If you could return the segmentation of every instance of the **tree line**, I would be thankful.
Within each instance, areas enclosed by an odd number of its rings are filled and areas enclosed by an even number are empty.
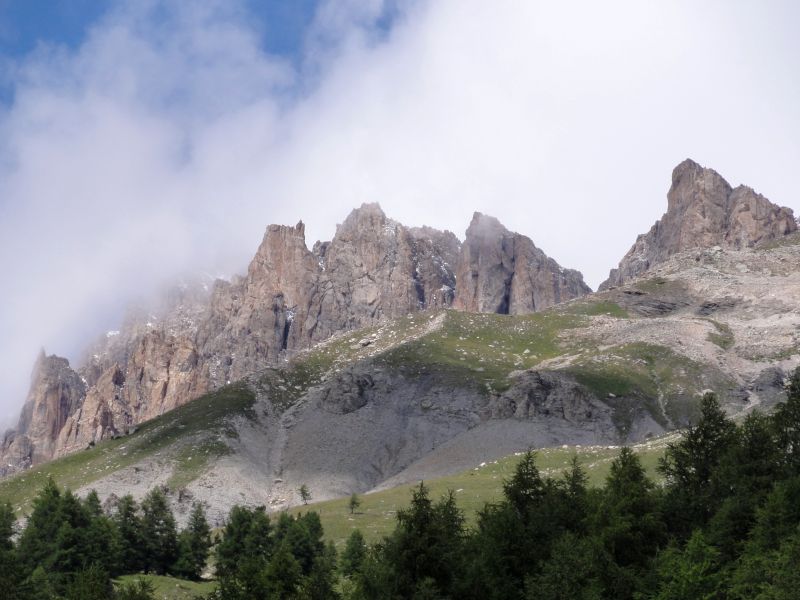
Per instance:
[[[435,501],[422,483],[413,491],[409,507],[398,512],[393,533],[368,546],[359,530],[353,532],[339,556],[331,543],[325,544],[318,514],[268,516],[265,508],[233,507],[214,547],[202,507],[195,505],[186,527],[179,532],[162,490],[153,490],[139,505],[128,495],[106,514],[94,492],[82,500],[49,481],[37,498],[25,528],[15,538],[12,508],[0,507],[0,599],[148,600],[153,593],[144,582],[113,589],[110,578],[122,573],[154,572],[196,579],[211,565],[219,585],[208,600],[248,600],[266,598],[365,599],[674,600],[779,600],[797,598],[800,587],[800,396],[800,368],[790,379],[786,400],[769,416],[753,410],[738,424],[727,417],[713,394],[702,397],[699,421],[668,447],[658,467],[663,483],[651,481],[634,450],[623,448],[613,462],[603,487],[591,488],[577,457],[563,475],[547,479],[538,471],[535,452],[525,453],[504,485],[502,500],[486,505],[469,527],[451,492]]]
[[[115,595],[110,578],[123,574],[145,572],[169,574],[188,579],[199,579],[208,559],[211,543],[211,531],[201,505],[195,503],[185,528],[179,532],[163,489],[153,489],[139,505],[129,494],[120,499],[112,513],[105,513],[96,492],[92,491],[82,500],[69,490],[62,490],[50,478],[34,501],[30,517],[14,544],[15,517],[9,504],[0,505],[0,597],[11,600],[67,598],[74,599],[140,598],[147,590],[138,586],[126,586]]]

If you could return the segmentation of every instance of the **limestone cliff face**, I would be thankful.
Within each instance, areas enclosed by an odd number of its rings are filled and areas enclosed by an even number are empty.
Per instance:
[[[763,241],[781,237],[797,230],[797,225],[791,209],[777,206],[749,187],[743,186],[733,188],[716,172],[687,159],[674,169],[671,188],[668,193],[668,209],[661,219],[655,223],[648,233],[640,235],[633,246],[623,258],[618,267],[610,272],[609,278],[600,286],[601,290],[618,285],[645,272],[651,267],[684,250],[717,246],[734,249],[746,248]]]
[[[72,369],[66,359],[54,355],[48,356],[42,352],[35,363],[31,378],[31,387],[20,417],[16,430],[5,435],[2,449],[3,462],[0,468],[2,473],[18,465],[26,466],[51,458],[55,449],[55,442],[60,431],[71,415],[80,407],[86,392],[86,387],[79,374]]]
[[[132,311],[119,331],[110,332],[90,349],[81,368],[73,372],[64,358],[44,357],[38,361],[30,394],[17,430],[4,436],[0,457],[9,470],[78,450],[103,439],[125,433],[138,424],[175,408],[211,390],[279,362],[339,332],[360,328],[422,310],[454,306],[472,311],[518,314],[539,310],[590,291],[577,272],[563,269],[523,236],[508,232],[496,219],[475,214],[463,246],[454,234],[426,227],[410,228],[388,218],[377,204],[364,204],[345,219],[330,242],[318,242],[309,251],[302,221],[295,226],[269,225],[245,276],[226,281],[183,283],[154,305]]]
[[[196,340],[201,359],[208,364],[211,385],[215,386],[236,380],[339,332],[375,324],[384,319],[451,304],[455,285],[454,261],[458,254],[459,242],[453,234],[425,228],[412,229],[388,219],[377,204],[366,204],[352,212],[338,228],[332,241],[316,244],[311,252],[307,248],[303,223],[290,227],[270,225],[248,271],[247,276],[230,282],[217,281],[211,295],[209,309],[200,326]]]
[[[209,308],[200,325],[197,338],[201,358],[208,363],[212,384],[216,386],[242,377],[269,363],[277,362],[285,350],[298,347],[306,335],[306,318],[295,318],[309,313],[316,293],[320,268],[314,255],[306,248],[303,223],[299,223],[294,227],[270,225],[245,277],[235,279],[231,282],[217,281],[212,292]]]
[[[502,314],[524,314],[544,309],[557,303],[590,293],[591,289],[585,284],[580,273],[576,271],[564,269],[535,246],[529,238],[509,231],[495,218],[475,213],[466,234],[458,265],[455,307],[472,312],[490,312]]]
[[[387,218],[377,204],[364,204],[360,209],[353,211],[340,226],[320,261],[321,269],[319,296],[320,315],[309,327],[320,328],[314,334],[314,340],[323,339],[338,331],[372,325],[383,319],[396,317],[420,310],[450,305],[455,284],[455,258],[459,244],[454,234],[430,229],[411,229]]]

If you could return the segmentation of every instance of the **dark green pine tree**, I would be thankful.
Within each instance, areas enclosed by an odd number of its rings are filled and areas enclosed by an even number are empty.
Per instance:
[[[657,563],[657,574],[660,581],[658,593],[653,596],[657,600],[700,600],[726,597],[722,590],[723,578],[720,569],[722,563],[719,552],[711,545],[707,543],[701,531],[697,528],[684,549],[680,550],[676,547],[670,547],[659,556]]]
[[[398,511],[396,530],[378,549],[379,559],[389,567],[388,571],[370,568],[364,570],[361,588],[373,590],[381,597],[414,597],[424,589],[427,595],[432,589],[442,596],[456,596],[456,588],[460,581],[460,572],[463,565],[465,535],[463,514],[456,506],[453,494],[449,493],[436,503],[431,502],[427,488],[421,483],[412,493],[411,505],[406,509]]]
[[[61,492],[53,479],[49,478],[42,489],[34,500],[32,511],[25,528],[20,537],[18,547],[18,554],[25,568],[26,572],[30,573],[38,567],[42,567],[45,573],[51,570],[53,558],[56,551],[56,541],[62,521],[61,510]]]
[[[567,532],[553,544],[550,558],[542,564],[540,569],[526,580],[526,600],[601,600],[603,590],[600,578],[605,566],[599,558],[603,555],[602,550],[595,547],[596,542],[593,538],[583,537]]]
[[[54,584],[51,577],[42,566],[38,566],[22,584],[23,596],[24,600],[54,600],[58,598]]]
[[[800,538],[800,529],[784,540],[778,549],[770,552],[762,552],[746,553],[736,564],[737,568],[732,578],[731,590],[728,597],[734,600],[749,600],[754,598],[768,600],[796,600],[800,587]]]
[[[174,517],[169,507],[166,495],[160,489],[154,488],[145,498],[142,503],[142,528],[143,544],[146,552],[145,557],[145,568],[149,571],[159,574],[166,574],[177,559],[178,550],[177,531]]]
[[[265,567],[272,553],[273,545],[272,526],[263,506],[253,510],[236,505],[232,508],[220,540],[216,547],[216,574],[220,579],[235,578],[246,562],[248,570],[255,571]]]
[[[538,505],[545,494],[544,483],[535,462],[535,453],[529,450],[518,463],[511,478],[503,483],[503,490],[506,501],[516,512],[519,517],[523,522],[527,522],[531,515],[532,509]]]
[[[792,374],[787,390],[787,400],[776,407],[773,417],[774,427],[783,458],[782,465],[789,475],[800,475],[800,366]]]
[[[366,556],[367,550],[366,544],[363,536],[359,529],[354,529],[346,541],[345,547],[340,559],[340,570],[344,576],[351,577],[360,572]]]
[[[145,569],[145,552],[142,525],[142,521],[139,515],[139,508],[132,495],[124,495],[118,502],[113,519],[119,534],[120,554],[120,572],[127,574],[138,573]]]
[[[20,586],[24,578],[24,574],[16,553],[12,539],[14,534],[15,517],[12,507],[8,504],[0,504],[0,598],[7,600],[23,600],[24,596]]]
[[[275,535],[276,544],[285,543],[292,555],[300,565],[304,576],[311,572],[315,558],[324,552],[323,531],[319,515],[315,512],[309,512],[293,518],[285,513],[280,516]]]
[[[629,598],[642,591],[644,579],[653,557],[666,538],[666,530],[659,511],[659,502],[653,482],[649,480],[637,455],[626,446],[612,463],[593,528],[608,559],[606,568],[603,574],[603,584],[610,597],[622,600]]]
[[[98,517],[103,515],[102,505],[96,490],[92,489],[83,501],[83,504],[90,518]]]
[[[270,593],[268,597],[283,598],[292,598],[296,597],[302,578],[302,569],[300,564],[293,555],[287,543],[281,543],[271,558],[264,574],[267,587]]]
[[[315,555],[310,573],[304,577],[301,585],[300,596],[305,600],[334,600],[339,597],[335,590],[336,576],[336,551],[332,541],[324,547],[323,553]]]
[[[187,526],[181,533],[179,537],[179,556],[174,568],[175,574],[182,577],[195,580],[199,579],[206,565],[211,545],[210,528],[201,504],[195,503],[191,512]]]
[[[723,561],[733,560],[739,556],[750,531],[756,520],[757,507],[763,503],[782,473],[780,452],[775,440],[771,419],[754,410],[736,430],[736,439],[720,461],[712,476],[712,488],[716,497],[721,500],[718,508],[706,526],[706,540],[722,553]]]
[[[757,512],[756,523],[750,534],[749,544],[752,553],[761,554],[777,549],[784,540],[794,534],[800,525],[800,476],[777,482]]]
[[[96,491],[92,490],[83,501],[83,505],[90,522],[86,532],[85,541],[85,565],[96,564],[113,577],[121,573],[121,543],[119,531],[114,521],[103,512],[99,498]]]
[[[669,444],[664,456],[659,462],[659,471],[666,478],[667,492],[665,500],[665,516],[671,532],[686,540],[694,528],[705,525],[722,501],[713,484],[712,476],[724,456],[736,442],[736,428],[734,423],[727,417],[713,394],[706,394],[701,401],[701,414],[698,424],[688,430],[679,442]]]
[[[55,551],[52,556],[51,568],[54,572],[71,576],[90,565],[88,535],[91,522],[90,516],[80,499],[68,489],[62,493],[60,511],[60,525],[56,537]],[[68,576],[61,580],[66,581]]]
[[[515,467],[514,474],[504,484],[504,502],[488,506],[479,513],[477,532],[469,537],[467,545],[468,564],[465,577],[461,582],[461,594],[490,599],[521,598],[525,593],[525,582],[538,571],[541,562],[548,559],[552,544],[567,531],[584,531],[587,506],[586,477],[576,459],[564,477],[558,480],[544,480],[536,466],[535,453],[528,451]]]

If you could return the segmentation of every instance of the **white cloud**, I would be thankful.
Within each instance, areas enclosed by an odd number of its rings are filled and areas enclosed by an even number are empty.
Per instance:
[[[398,13],[391,32],[377,31],[371,26],[388,8],[375,0],[325,3],[312,26],[300,69],[262,52],[250,14],[230,2],[167,4],[152,2],[121,8],[97,25],[77,52],[46,47],[4,75],[17,81],[16,103],[0,119],[0,265],[5,279],[0,304],[0,406],[9,421],[23,399],[32,360],[40,346],[75,359],[85,342],[105,327],[112,328],[124,303],[135,294],[144,294],[188,268],[242,272],[267,223],[307,221],[310,240],[329,237],[350,209],[364,201],[379,201],[390,215],[410,224],[429,224],[462,234],[474,209],[497,216],[511,228],[526,234],[564,266],[580,268],[595,287],[635,239],[663,212],[671,168],[687,155],[717,169],[733,183],[746,182],[779,203],[798,208],[796,164],[800,164],[799,46],[790,25],[798,15],[793,3],[534,2],[465,0],[391,4]]]

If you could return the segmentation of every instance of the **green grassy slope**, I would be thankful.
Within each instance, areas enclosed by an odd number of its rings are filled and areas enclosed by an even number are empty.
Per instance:
[[[314,503],[290,509],[292,514],[313,510],[320,514],[326,538],[341,548],[353,529],[360,529],[368,542],[374,542],[394,529],[396,512],[409,504],[413,485],[409,484],[382,491],[360,495],[361,505],[355,513],[351,515],[348,506],[349,497]],[[431,497],[435,499],[452,490],[459,506],[464,511],[469,523],[474,523],[477,512],[487,504],[501,499],[503,481],[511,475],[520,458],[519,453],[496,461],[481,464],[470,470],[455,475],[424,481],[431,492]],[[619,449],[611,447],[578,447],[541,448],[536,454],[538,467],[544,476],[557,477],[568,467],[573,456],[577,455],[589,478],[590,486],[601,486],[609,472],[611,462],[618,455]],[[653,480],[659,480],[656,467],[666,445],[673,436],[633,446]]]
[[[198,597],[205,596],[212,592],[216,587],[216,582],[211,581],[195,582],[175,578],[166,576],[150,575],[128,575],[119,577],[115,582],[118,585],[133,582],[142,579],[150,582],[154,586],[155,597],[159,600],[191,600]]]

